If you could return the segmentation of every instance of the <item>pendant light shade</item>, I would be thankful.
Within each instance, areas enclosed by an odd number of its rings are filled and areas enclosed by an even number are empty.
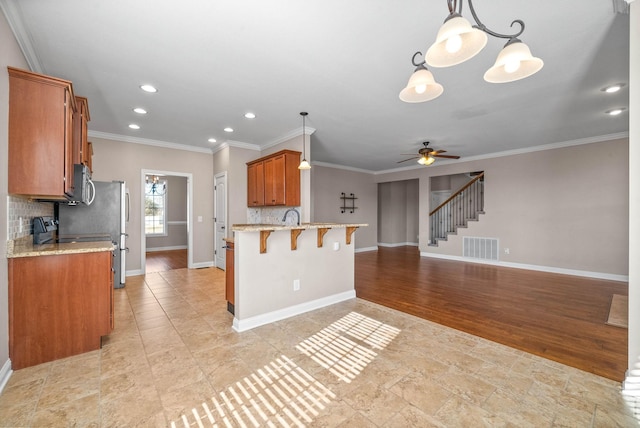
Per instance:
[[[306,136],[305,127],[305,119],[308,114],[307,112],[300,112],[301,117],[302,115],[303,121],[302,133],[303,151],[303,158],[301,162],[298,167],[299,170],[307,170],[311,169],[311,165],[310,164],[306,159],[306,150],[305,145],[306,147],[305,138],[306,140],[305,134]]]
[[[436,82],[432,74],[424,65],[419,65],[410,78],[406,87],[400,92],[399,97],[402,101],[410,103],[416,103],[423,102],[435,99],[443,93],[443,86]]]
[[[525,78],[534,74],[540,70],[544,64],[540,58],[533,57],[528,46],[516,38],[509,41],[499,54],[494,65],[484,74],[485,81],[492,83],[503,83],[510,82]]]
[[[439,30],[435,42],[427,51],[425,58],[426,63],[433,67],[447,67],[459,64],[473,57],[481,51],[487,43],[487,37],[486,33],[479,29],[472,27],[468,20],[459,15],[454,13],[449,16]]]

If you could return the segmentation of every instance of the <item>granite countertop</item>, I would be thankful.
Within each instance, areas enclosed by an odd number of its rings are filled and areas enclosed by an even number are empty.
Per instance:
[[[302,223],[298,225],[270,224],[233,224],[232,229],[235,232],[251,232],[268,230],[270,231],[287,230],[300,229],[304,230],[309,229],[332,228],[363,227],[368,226],[368,224],[360,223],[337,223],[316,222],[312,223]]]
[[[14,241],[8,241],[7,246],[7,258],[12,258],[72,254],[109,251],[114,251],[114,245],[109,241],[80,242],[70,243],[50,243],[39,245],[34,245],[32,236],[18,239]]]

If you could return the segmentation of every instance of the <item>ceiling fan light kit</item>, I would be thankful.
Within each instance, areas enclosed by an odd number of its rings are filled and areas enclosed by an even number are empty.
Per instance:
[[[542,60],[532,55],[528,46],[518,38],[524,31],[525,25],[523,21],[518,19],[514,20],[511,25],[518,24],[521,28],[514,34],[501,34],[487,28],[478,18],[472,0],[468,0],[470,10],[476,25],[471,25],[469,21],[462,16],[462,8],[463,0],[447,0],[448,8],[450,13],[439,30],[434,44],[427,50],[423,61],[417,63],[416,58],[422,52],[416,52],[411,60],[416,68],[407,85],[400,93],[400,99],[405,102],[423,102],[437,98],[443,91],[442,86],[435,82],[433,75],[429,72],[433,85],[440,86],[440,91],[437,95],[429,97],[423,96],[424,86],[413,83],[425,78],[417,75],[427,69],[425,64],[435,67],[448,67],[462,63],[478,54],[487,45],[487,35],[507,39],[507,43],[499,54],[495,63],[483,76],[486,81],[492,83],[503,83],[510,82],[528,77],[539,71],[544,65]]]
[[[417,159],[417,163],[421,165],[428,166],[434,163],[437,157],[441,158],[454,159],[459,159],[461,156],[453,155],[443,155],[447,152],[444,150],[436,150],[430,147],[429,146],[429,141],[427,141],[422,143],[423,147],[419,149],[417,155],[407,155],[413,157],[396,162],[398,163],[402,163],[410,160]]]

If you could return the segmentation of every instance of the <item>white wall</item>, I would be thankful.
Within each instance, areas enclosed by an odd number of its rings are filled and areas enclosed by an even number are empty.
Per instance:
[[[193,211],[190,216],[193,229],[193,261],[195,265],[213,265],[213,163],[212,154],[173,149],[90,137],[94,147],[93,168],[93,178],[98,181],[120,180],[125,181],[131,197],[130,221],[128,225],[128,238],[127,245],[130,250],[128,254],[126,271],[132,273],[141,273],[141,243],[142,201],[141,174],[142,170],[153,170],[180,173],[191,173],[193,177]],[[201,222],[196,221],[199,216],[204,220]]]
[[[629,141],[629,161],[630,177],[629,198],[630,202],[629,213],[629,303],[628,355],[628,366],[629,370],[633,369],[640,359],[640,300],[640,241],[640,106],[640,47],[640,2],[636,0],[630,6],[630,75]]]
[[[7,215],[8,181],[7,171],[8,167],[8,114],[9,80],[6,67],[11,66],[24,69],[29,69],[26,61],[3,14],[0,13],[0,138],[0,185],[0,224],[4,225],[0,229],[0,391],[8,378],[9,366],[9,358],[8,309],[8,280],[6,251],[8,220]]]
[[[319,301],[338,297],[342,299],[355,297],[355,278],[354,245],[346,245],[346,228],[333,228],[324,235],[324,246],[317,248],[317,229],[303,230],[297,240],[297,250],[291,250],[291,236],[289,230],[273,231],[267,239],[267,253],[260,254],[260,232],[236,232],[235,241],[235,314],[234,327],[241,331],[249,328],[316,308]],[[293,283],[296,279],[300,281],[300,290],[293,291]],[[338,242],[340,248],[335,251],[333,247],[333,242]]]

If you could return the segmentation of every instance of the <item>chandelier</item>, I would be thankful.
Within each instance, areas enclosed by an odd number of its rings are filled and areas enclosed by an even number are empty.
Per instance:
[[[473,5],[472,0],[468,0],[469,8],[476,25],[471,25],[469,21],[462,16],[462,10],[463,0],[447,0],[448,8],[450,13],[439,30],[435,41],[426,52],[422,61],[415,59],[423,54],[419,51],[412,56],[412,63],[416,68],[407,85],[400,93],[399,97],[403,102],[414,103],[429,101],[436,98],[442,94],[444,88],[434,80],[433,74],[428,70],[426,64],[435,67],[447,67],[459,64],[473,57],[481,51],[487,43],[487,34],[499,38],[509,39],[496,59],[495,64],[483,74],[485,81],[492,83],[504,83],[519,80],[535,74],[543,67],[543,61],[539,58],[533,57],[528,46],[518,38],[524,31],[525,25],[523,21],[519,19],[514,20],[510,25],[519,24],[520,30],[512,34],[502,34],[491,30],[479,20]]]
[[[163,196],[166,192],[166,181],[162,180],[156,175],[148,176],[148,174],[145,178],[145,182],[147,186],[147,195],[156,195]]]

